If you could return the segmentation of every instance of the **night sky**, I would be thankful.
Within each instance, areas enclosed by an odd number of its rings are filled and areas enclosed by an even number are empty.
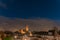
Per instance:
[[[60,0],[0,0],[0,16],[4,16],[14,18],[14,17],[19,18],[39,18],[37,17],[42,18],[46,18],[51,19],[60,20]]]

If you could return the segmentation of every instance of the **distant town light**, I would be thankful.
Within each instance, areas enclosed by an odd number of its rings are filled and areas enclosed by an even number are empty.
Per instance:
[[[14,38],[17,38],[17,36],[14,36]]]
[[[32,36],[32,32],[30,32],[30,36]]]
[[[25,40],[27,40],[26,38]]]
[[[25,34],[22,38],[22,40],[31,40],[29,39],[31,38],[26,35]]]

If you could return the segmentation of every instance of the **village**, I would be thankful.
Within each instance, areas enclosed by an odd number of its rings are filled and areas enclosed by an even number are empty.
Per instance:
[[[29,30],[29,26],[27,25],[26,24],[25,28],[23,28],[14,32],[8,31],[0,31],[0,40],[60,40],[60,32],[57,27],[55,27],[51,30],[45,31],[31,31]]]

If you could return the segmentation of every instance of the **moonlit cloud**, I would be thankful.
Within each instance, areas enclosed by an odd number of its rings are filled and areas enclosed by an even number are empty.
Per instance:
[[[0,0],[0,6],[1,8],[8,9],[8,7],[7,7],[7,3],[8,5],[10,4],[13,4],[14,0]],[[8,4],[9,1],[9,4]],[[3,2],[3,1],[5,1]],[[4,3],[4,2],[6,2]]]
[[[3,8],[7,8],[7,5],[5,3],[1,2],[0,3],[0,7]]]

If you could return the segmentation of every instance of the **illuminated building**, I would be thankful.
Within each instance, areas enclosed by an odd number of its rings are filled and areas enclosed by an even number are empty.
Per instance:
[[[29,36],[32,36],[32,32],[30,31],[28,25],[26,25],[25,29],[20,29],[19,32],[23,35],[27,34],[25,35]],[[27,35],[28,34],[30,35]]]
[[[22,40],[30,40],[30,37],[28,36],[32,36],[32,33],[29,29],[28,25],[26,25],[26,26],[24,29],[20,29],[19,32],[23,35],[21,39]]]
[[[21,34],[24,34],[27,33],[22,30],[24,29],[21,29]]]
[[[29,28],[27,24],[25,30],[28,31],[29,31]]]

